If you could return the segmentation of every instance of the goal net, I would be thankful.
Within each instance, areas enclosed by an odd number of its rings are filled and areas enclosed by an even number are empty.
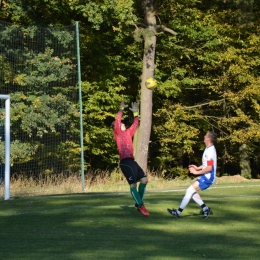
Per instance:
[[[80,138],[81,134],[80,117],[80,99],[78,83],[77,49],[76,34],[76,25],[58,28],[54,27],[43,28],[34,26],[28,27],[19,26],[0,21],[0,95],[10,95],[11,103],[11,127],[10,136],[11,144],[10,167],[11,177],[21,174],[35,178],[41,175],[81,173],[82,169],[82,147]],[[4,100],[1,100],[0,115],[0,175],[4,180],[3,169],[5,157],[5,150],[4,125],[5,113]]]

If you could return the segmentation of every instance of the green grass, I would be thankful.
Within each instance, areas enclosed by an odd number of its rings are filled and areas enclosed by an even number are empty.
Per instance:
[[[9,260],[7,259],[68,260],[129,259],[142,259],[157,260],[182,259],[259,259],[260,238],[259,234],[260,213],[260,183],[240,183],[225,185],[215,185],[210,189],[200,193],[205,202],[213,209],[213,214],[207,219],[203,219],[199,213],[200,209],[192,200],[178,220],[168,214],[166,208],[178,207],[186,189],[176,187],[171,191],[146,191],[146,206],[150,213],[150,217],[145,217],[135,210],[132,198],[128,192],[116,193],[91,193],[63,195],[55,195],[31,197],[16,197],[10,200],[0,200],[0,220],[1,236],[0,259]]]

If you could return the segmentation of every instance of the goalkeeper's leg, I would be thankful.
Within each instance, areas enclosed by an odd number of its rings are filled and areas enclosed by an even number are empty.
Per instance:
[[[139,194],[143,202],[145,194],[146,190],[146,188],[148,181],[147,177],[143,177],[140,181],[140,183],[138,189]]]
[[[130,192],[132,196],[136,203],[137,208],[138,207],[141,207],[143,205],[143,201],[141,197],[140,196],[139,192],[137,191],[136,184],[131,184],[130,187]]]

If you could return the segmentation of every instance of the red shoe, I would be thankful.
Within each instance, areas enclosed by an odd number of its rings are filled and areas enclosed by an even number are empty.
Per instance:
[[[148,211],[147,210],[143,204],[142,206],[137,208],[144,216],[149,216],[150,215]]]

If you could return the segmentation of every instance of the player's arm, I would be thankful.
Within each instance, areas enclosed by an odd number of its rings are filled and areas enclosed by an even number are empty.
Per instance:
[[[203,170],[203,167],[201,166],[196,169],[193,167],[191,167],[189,168],[190,172],[191,173],[195,175],[200,175],[211,172],[213,168],[214,162],[213,160],[209,160],[207,161],[207,165]]]
[[[121,122],[124,108],[128,107],[129,106],[125,104],[123,100],[120,105],[120,107],[115,120],[114,125],[114,130],[115,134],[119,134],[121,129]]]
[[[202,170],[203,166],[202,168],[202,164],[201,166],[197,166],[192,164],[193,165],[189,165],[188,167],[189,169],[194,168],[196,170]]]
[[[115,119],[113,127],[114,131],[115,134],[119,134],[121,128],[121,124],[122,116],[123,113],[120,109],[117,114],[116,119]]]
[[[132,107],[130,108],[129,109],[133,112],[134,118],[133,124],[131,126],[128,130],[129,131],[131,136],[133,136],[139,125],[139,103],[137,102],[132,102]]]
[[[139,102],[138,101],[136,102],[132,102],[132,107],[128,108],[133,112],[134,117],[138,117],[139,115]]]
[[[190,172],[191,173],[195,175],[201,175],[212,171],[213,166],[207,166],[206,168],[197,170],[194,168],[189,168]]]

